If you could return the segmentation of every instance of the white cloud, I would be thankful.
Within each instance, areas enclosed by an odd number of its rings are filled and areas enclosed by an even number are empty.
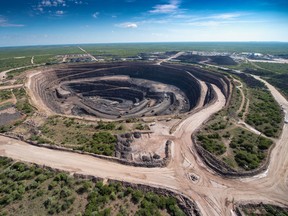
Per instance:
[[[247,15],[248,14],[240,13],[224,13],[222,14],[214,14],[206,16],[196,17],[192,17],[184,22],[182,23],[196,26],[207,26],[207,27],[223,25],[224,24],[231,24],[243,22],[248,22],[245,20],[243,20],[243,16]]]
[[[96,12],[92,14],[93,19],[94,18],[98,18],[98,17],[100,13],[98,12]]]
[[[127,22],[125,23],[118,24],[115,26],[119,27],[124,28],[136,28],[139,26],[135,23],[131,23]]]
[[[74,3],[78,5],[80,5],[84,3],[81,1],[75,1]]]
[[[34,6],[33,5],[34,10],[40,12],[40,13],[44,13],[46,8],[50,8],[55,7],[53,8],[61,7],[65,7],[67,6],[66,1],[67,0],[43,0],[39,2],[38,5]]]
[[[49,0],[45,0],[41,2],[42,7],[43,6],[48,6],[46,7],[52,6],[52,2]]]
[[[58,16],[60,16],[64,15],[64,11],[60,10],[57,10],[55,14]]]
[[[16,24],[10,23],[7,19],[2,16],[0,16],[0,27],[21,27],[25,26],[21,24]]]
[[[164,14],[177,12],[179,8],[180,2],[179,0],[170,0],[168,4],[163,4],[154,6],[152,11],[151,9],[149,12],[155,14]]]
[[[66,4],[65,0],[44,0],[38,4],[38,7],[55,7],[62,6],[66,6]]]
[[[72,4],[80,5],[87,4],[88,4],[86,1],[82,0],[42,0],[38,2],[38,4],[33,6],[33,10],[41,14],[43,14],[47,12],[50,14],[54,14],[55,12],[58,16],[57,12],[57,9],[61,9],[62,8],[67,7]],[[51,13],[51,8],[55,8],[54,12]]]
[[[220,19],[225,20],[237,18],[243,15],[239,13],[225,13],[223,14],[219,14],[211,16],[210,18],[215,19]]]

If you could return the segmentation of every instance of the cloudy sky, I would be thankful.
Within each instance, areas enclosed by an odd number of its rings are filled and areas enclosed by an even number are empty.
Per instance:
[[[135,42],[205,41],[288,41],[288,0],[164,0],[0,0],[0,46],[34,45],[43,44],[98,43]]]

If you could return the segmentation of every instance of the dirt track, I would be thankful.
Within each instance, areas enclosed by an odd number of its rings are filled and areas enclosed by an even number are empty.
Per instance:
[[[39,64],[35,65],[33,61],[33,64],[31,65],[24,66],[10,69],[5,71],[0,72],[0,80],[3,80],[6,76],[7,73],[15,70],[23,69],[35,66],[40,66],[44,64]],[[32,63],[32,58],[31,61]]]
[[[23,87],[23,84],[19,84],[17,85],[4,86],[0,86],[0,90],[14,89]]]
[[[218,96],[218,98],[216,102],[189,117],[179,125],[176,131],[172,134],[173,142],[173,157],[171,162],[167,168],[148,168],[130,167],[100,159],[74,153],[63,152],[36,147],[20,141],[0,136],[0,155],[7,156],[19,160],[45,165],[75,173],[87,174],[107,178],[122,180],[136,183],[140,183],[172,189],[185,194],[195,201],[204,215],[231,215],[231,211],[233,207],[233,202],[266,202],[281,205],[288,205],[288,156],[288,124],[284,125],[282,136],[278,141],[271,155],[271,161],[267,172],[254,177],[241,179],[226,179],[215,174],[206,167],[197,155],[192,146],[191,135],[209,116],[218,111],[225,105],[225,98],[221,92],[217,87],[213,86]],[[282,95],[272,86],[267,86],[275,98],[286,110],[288,107],[288,103]],[[187,177],[191,174],[199,177],[199,181],[193,182]]]

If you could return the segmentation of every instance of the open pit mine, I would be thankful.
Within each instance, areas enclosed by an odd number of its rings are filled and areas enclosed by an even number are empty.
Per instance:
[[[212,73],[196,67],[171,65],[167,64],[161,65],[157,65],[138,63],[112,63],[110,64],[91,64],[69,65],[35,74],[31,79],[31,89],[34,95],[37,99],[42,101],[43,105],[52,113],[78,116],[93,116],[98,118],[111,119],[144,117],[166,115],[173,115],[184,114],[196,108],[202,107],[210,103],[216,96],[211,84],[213,84],[220,88],[225,97],[229,98],[230,87],[229,80],[224,76]],[[203,81],[207,87],[207,91],[203,94],[199,80]],[[200,101],[201,96],[204,100]]]

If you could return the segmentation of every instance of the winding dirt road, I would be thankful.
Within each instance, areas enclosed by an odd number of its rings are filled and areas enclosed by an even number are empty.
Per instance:
[[[0,72],[0,81],[5,79],[7,73],[13,71],[21,69],[23,69],[35,66],[39,66],[44,65],[45,64],[36,64],[36,65],[33,63],[34,64],[20,67],[14,68],[4,71]]]
[[[108,179],[114,179],[143,184],[170,189],[185,194],[197,203],[203,215],[211,216],[216,215],[229,215],[233,214],[233,204],[239,202],[261,202],[282,205],[288,205],[288,135],[288,124],[284,125],[282,134],[271,154],[271,160],[268,170],[264,173],[260,175],[248,178],[236,179],[230,179],[224,178],[214,173],[205,166],[193,148],[191,138],[191,134],[210,116],[223,108],[225,104],[225,97],[217,87],[213,85],[218,97],[214,103],[185,119],[171,136],[174,144],[172,149],[173,157],[171,162],[167,168],[150,168],[130,167],[85,155],[74,153],[65,152],[32,146],[24,142],[0,136],[0,155],[9,157],[18,160],[35,163],[71,172],[92,175]],[[275,98],[283,107],[288,108],[288,102],[275,88],[265,82]],[[188,176],[192,174],[199,177],[198,181],[192,182]]]

